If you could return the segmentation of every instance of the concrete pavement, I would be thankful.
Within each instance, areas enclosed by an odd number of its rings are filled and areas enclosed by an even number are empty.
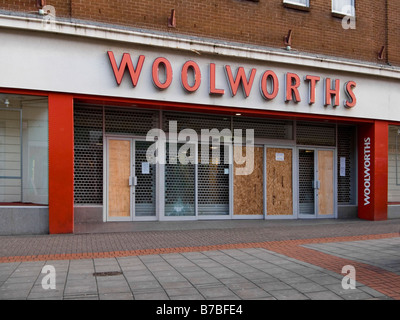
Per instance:
[[[336,221],[323,222],[281,222],[250,227],[246,224],[220,228],[182,228],[177,230],[175,225],[170,229],[115,233],[63,235],[15,236],[0,236],[0,300],[23,299],[63,299],[174,300],[331,300],[400,299],[400,220],[380,222],[352,221]],[[341,273],[344,265],[353,265],[356,271],[356,289],[344,289],[341,282],[346,275]],[[42,273],[44,266],[53,266],[55,271],[55,288],[45,289],[51,282],[51,272]]]

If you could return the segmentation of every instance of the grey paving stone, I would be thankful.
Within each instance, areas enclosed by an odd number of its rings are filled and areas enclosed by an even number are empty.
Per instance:
[[[97,287],[99,294],[106,293],[130,293],[131,291],[130,287],[129,286],[126,282],[127,281],[103,281],[99,282],[98,280]]]
[[[311,280],[321,285],[326,285],[342,283],[340,282],[342,281],[337,278],[327,274],[325,275],[314,276]]]
[[[269,293],[277,299],[280,300],[310,300],[308,299],[310,298],[303,294],[298,291],[293,289],[288,289],[290,290],[281,290],[269,291]]]
[[[361,293],[362,291],[356,288],[357,289],[344,289],[341,284],[341,281],[340,284],[331,284],[325,285],[323,286],[341,296],[344,295],[352,293],[353,294],[357,293]]]
[[[74,294],[76,295],[72,295],[64,296],[64,300],[99,300],[99,296],[96,294]]]
[[[100,293],[99,296],[99,300],[134,300],[134,298],[132,294],[128,292],[124,293]]]
[[[264,290],[268,292],[279,290],[288,290],[292,289],[292,287],[285,283],[281,281],[273,281],[275,282],[259,283],[258,286],[260,287]]]
[[[197,288],[202,295],[207,299],[214,299],[218,298],[219,299],[223,297],[228,297],[235,296],[233,292],[228,288],[222,285],[220,286],[204,288],[206,287],[197,287]]]
[[[246,300],[249,299],[254,299],[266,297],[268,297],[272,296],[265,291],[259,288],[241,288],[239,289],[232,289],[233,292],[239,297]]]
[[[315,292],[319,292],[324,290],[325,288],[322,286],[318,284],[311,282],[301,282],[299,283],[292,283],[291,286],[302,293]]]
[[[183,287],[179,288],[164,288],[167,294],[171,297],[175,296],[192,295],[199,295],[199,291],[196,288],[192,287]]]
[[[132,291],[142,291],[151,289],[155,289],[157,288],[162,289],[162,287],[158,281],[154,280],[150,281],[129,281],[128,283]]]
[[[200,294],[196,294],[192,295],[189,295],[173,296],[170,297],[170,300],[205,300],[203,296]]]
[[[135,300],[169,300],[169,299],[168,295],[164,292],[152,292],[148,293],[143,293],[135,294],[134,292],[134,296]]]
[[[342,298],[333,292],[331,291],[325,290],[327,291],[313,292],[305,293],[306,296],[313,300],[343,300],[343,298]]]
[[[351,291],[345,294],[342,294],[341,297],[346,300],[367,300],[371,298],[373,298],[374,297],[370,295],[365,292],[360,291],[352,292]]]
[[[162,284],[163,287],[167,289],[185,288],[189,287],[193,287],[191,283],[188,281],[177,281],[173,282],[166,282]]]

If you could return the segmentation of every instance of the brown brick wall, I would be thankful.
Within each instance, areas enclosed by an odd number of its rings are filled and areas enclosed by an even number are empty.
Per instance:
[[[331,0],[310,0],[310,11],[303,11],[284,7],[282,0],[259,0],[258,2],[241,0],[118,0],[111,1],[105,0],[91,1],[87,0],[47,0],[47,4],[54,5],[58,17],[95,21],[110,24],[157,30],[165,32],[197,36],[278,48],[284,48],[283,39],[290,28],[293,32],[292,50],[383,63],[389,62],[394,65],[400,65],[400,52],[398,43],[400,26],[400,1],[356,0],[356,30],[343,30],[340,18],[331,15]],[[0,0],[0,8],[7,10],[28,12],[37,10],[35,0]],[[176,28],[169,28],[166,21],[172,9],[176,9]],[[377,60],[378,53],[384,44],[386,49],[384,61]],[[386,1],[388,1],[388,10],[386,10]],[[388,24],[385,16],[389,17]]]

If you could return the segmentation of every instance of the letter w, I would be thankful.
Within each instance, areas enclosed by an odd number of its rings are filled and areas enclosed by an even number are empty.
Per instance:
[[[243,67],[239,67],[237,73],[236,77],[234,80],[231,68],[229,65],[226,65],[226,72],[230,86],[231,90],[232,96],[235,96],[239,87],[240,83],[242,83],[242,87],[246,98],[250,95],[250,93],[256,72],[256,68],[251,70],[250,78],[248,81]]]
[[[108,51],[108,54],[114,74],[117,84],[120,85],[122,81],[123,76],[127,67],[129,72],[133,86],[136,87],[142,68],[145,58],[142,54],[139,56],[136,68],[134,68],[131,58],[130,54],[124,52],[119,69],[117,66],[114,55],[112,51]]]

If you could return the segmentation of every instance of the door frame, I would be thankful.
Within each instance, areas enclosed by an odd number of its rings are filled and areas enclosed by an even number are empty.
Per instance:
[[[301,219],[328,219],[337,218],[337,211],[338,207],[337,202],[337,149],[336,147],[302,146],[296,146],[296,178],[297,198],[296,202],[297,214],[296,218]],[[318,203],[319,199],[318,192],[318,188],[314,188],[314,215],[304,214],[300,214],[300,205],[299,198],[300,200],[299,172],[300,168],[299,163],[299,150],[314,150],[314,184],[318,179],[318,151],[333,151],[333,214],[327,215],[319,214],[318,209]]]
[[[130,186],[130,217],[109,217],[108,215],[109,175],[109,140],[119,140],[130,141],[131,154],[130,157],[130,177],[132,177],[136,169],[134,166],[136,153],[136,148],[135,141],[146,141],[146,138],[141,136],[123,135],[104,135],[103,160],[103,222],[132,221],[154,221],[158,220],[159,212],[158,200],[159,172],[159,164],[156,164],[155,169],[156,178],[155,199],[155,209],[156,211],[154,216],[144,216],[136,217],[135,212],[135,202],[134,185]]]

